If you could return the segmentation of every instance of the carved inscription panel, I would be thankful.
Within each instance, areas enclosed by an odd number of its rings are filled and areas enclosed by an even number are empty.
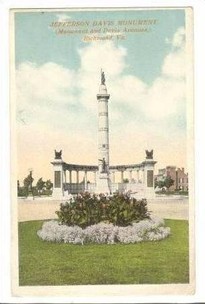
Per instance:
[[[153,187],[153,170],[147,170],[147,187]]]
[[[61,171],[55,171],[55,177],[54,181],[55,185],[55,188],[60,188],[61,186]]]

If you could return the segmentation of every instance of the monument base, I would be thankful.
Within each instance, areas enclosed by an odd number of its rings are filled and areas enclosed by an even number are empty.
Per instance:
[[[102,193],[107,194],[111,194],[110,180],[108,174],[106,173],[100,173],[98,177],[97,178],[97,182],[96,186],[95,193],[99,194]]]
[[[60,188],[55,188],[53,189],[52,198],[58,200],[62,200],[64,197],[64,191]]]
[[[147,188],[145,190],[145,198],[148,199],[154,199],[156,195],[154,190],[152,187],[151,189]]]

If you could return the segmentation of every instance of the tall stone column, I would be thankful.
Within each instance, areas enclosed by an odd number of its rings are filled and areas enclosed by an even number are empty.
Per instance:
[[[109,129],[108,106],[108,101],[110,97],[110,96],[107,92],[107,88],[105,84],[105,77],[104,72],[101,71],[101,83],[99,89],[99,94],[97,94],[98,106],[98,176],[97,180],[96,193],[110,193],[109,167]]]
[[[64,174],[63,165],[64,163],[62,159],[62,151],[58,152],[55,149],[55,157],[53,161],[51,163],[53,166],[53,173],[54,171],[53,180],[53,189],[52,198],[57,200],[61,200],[64,196],[63,176]]]

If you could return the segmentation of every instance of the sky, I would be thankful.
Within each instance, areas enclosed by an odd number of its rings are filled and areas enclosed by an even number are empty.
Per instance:
[[[36,179],[43,177],[44,179],[53,178],[52,167],[50,163],[54,157],[54,149],[63,150],[63,160],[68,163],[87,164],[97,164],[97,96],[99,89],[101,67],[105,73],[107,89],[110,95],[109,106],[110,140],[110,165],[120,164],[139,163],[145,159],[145,149],[154,149],[154,158],[157,162],[156,170],[167,165],[173,165],[186,168],[187,137],[186,120],[186,62],[185,49],[186,45],[185,28],[185,13],[183,9],[173,10],[86,11],[15,12],[15,45],[17,144],[18,178],[21,182],[31,168]],[[51,26],[56,22],[60,22],[62,29],[62,23],[67,22],[66,30],[97,30],[101,29],[101,33],[93,34],[56,34],[57,27]],[[107,37],[112,30],[112,39],[105,39],[94,41],[85,41],[85,37]],[[151,21],[151,25],[139,25],[139,20]],[[124,33],[125,29],[136,29],[132,32]],[[134,26],[125,24],[129,21],[135,22]],[[142,28],[146,31],[135,31]],[[80,26],[76,26],[77,22],[81,22]],[[122,26],[118,24],[124,22]]]

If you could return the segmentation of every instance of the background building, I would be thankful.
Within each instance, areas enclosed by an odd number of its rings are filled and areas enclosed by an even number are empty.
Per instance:
[[[171,177],[171,178],[174,182],[175,183],[171,186],[170,186],[169,190],[173,191],[174,190],[180,190],[187,191],[188,189],[188,173],[185,173],[184,168],[178,168],[175,166],[168,166],[166,167],[158,170],[158,174],[155,176],[155,180],[158,181],[162,181],[167,177]]]

